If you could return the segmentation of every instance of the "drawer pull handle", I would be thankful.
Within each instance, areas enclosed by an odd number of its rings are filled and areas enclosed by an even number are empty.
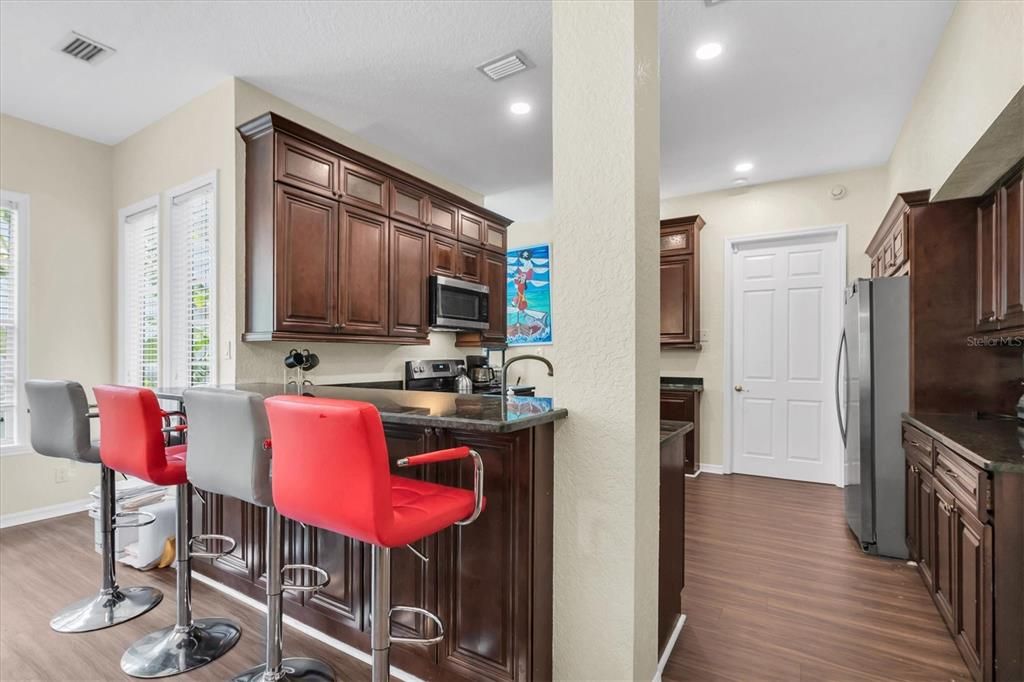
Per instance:
[[[959,480],[959,476],[953,471],[950,469],[946,469],[945,474],[949,476],[951,478],[957,480]]]

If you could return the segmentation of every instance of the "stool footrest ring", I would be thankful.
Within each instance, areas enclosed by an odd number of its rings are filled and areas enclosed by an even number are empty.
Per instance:
[[[427,610],[422,608],[409,606],[396,605],[391,607],[389,611],[389,622],[391,614],[396,611],[414,613],[426,617],[435,623],[438,632],[437,636],[430,638],[402,637],[391,635],[390,639],[392,643],[404,643],[424,645],[429,645],[441,642],[444,638],[444,630],[443,625],[439,617]]]
[[[323,568],[309,564],[289,564],[281,567],[282,585],[282,589],[297,592],[315,592],[327,586],[330,582],[330,576]],[[283,580],[285,575],[296,571],[308,571],[316,574],[319,579],[319,581],[311,585],[300,585]]]
[[[156,520],[156,516],[151,513],[143,511],[124,511],[115,513],[115,520],[113,526],[113,530],[131,528],[137,528],[147,526],[153,524]],[[122,523],[118,523],[116,519],[129,518],[133,517],[139,519],[134,522]]]
[[[217,534],[204,534],[195,536],[189,539],[189,550],[191,558],[209,558],[216,559],[227,555],[233,552],[237,545],[237,541],[233,538],[229,536]],[[218,552],[197,552],[192,550],[192,543],[198,540],[205,541],[211,541],[229,543],[226,548]]]

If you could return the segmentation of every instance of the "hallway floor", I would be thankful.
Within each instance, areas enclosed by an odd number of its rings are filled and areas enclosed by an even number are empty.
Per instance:
[[[738,475],[722,476],[703,474],[687,481],[686,567],[683,609],[688,618],[664,672],[664,680],[739,681],[797,680],[803,682],[870,680],[970,680],[967,670],[915,568],[901,561],[863,555],[845,524],[842,489],[831,486]]]

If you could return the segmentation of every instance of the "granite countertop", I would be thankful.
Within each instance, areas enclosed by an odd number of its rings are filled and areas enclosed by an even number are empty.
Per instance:
[[[971,415],[954,415],[919,413],[904,413],[903,417],[908,423],[926,433],[978,466],[993,472],[1024,473],[1024,448],[1021,443],[1024,428],[1019,429],[1017,422],[1009,420],[979,419]]]
[[[378,407],[384,424],[404,424],[445,428],[455,428],[479,432],[502,433],[517,431],[565,418],[569,412],[564,408],[555,408],[551,398],[537,397],[523,397],[503,398],[495,396],[420,391],[309,385],[302,388],[302,395],[334,399],[368,402]],[[296,387],[273,383],[250,383],[222,386],[222,387],[257,393],[265,397],[296,394]],[[155,392],[160,399],[180,400],[184,388],[158,388]]]
[[[663,377],[660,378],[660,388],[672,390],[687,390],[699,392],[703,391],[703,378],[677,377]]]
[[[693,422],[685,421],[660,420],[660,443],[663,444],[667,441],[690,432],[695,428]]]

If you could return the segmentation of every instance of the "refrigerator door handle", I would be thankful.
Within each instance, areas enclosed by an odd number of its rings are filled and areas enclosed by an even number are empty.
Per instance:
[[[842,366],[844,346],[846,348],[846,332],[844,327],[842,332],[837,355],[837,361],[835,373],[835,394],[837,419],[843,442],[845,447],[847,441],[847,426],[843,421],[840,387],[840,371]]]

